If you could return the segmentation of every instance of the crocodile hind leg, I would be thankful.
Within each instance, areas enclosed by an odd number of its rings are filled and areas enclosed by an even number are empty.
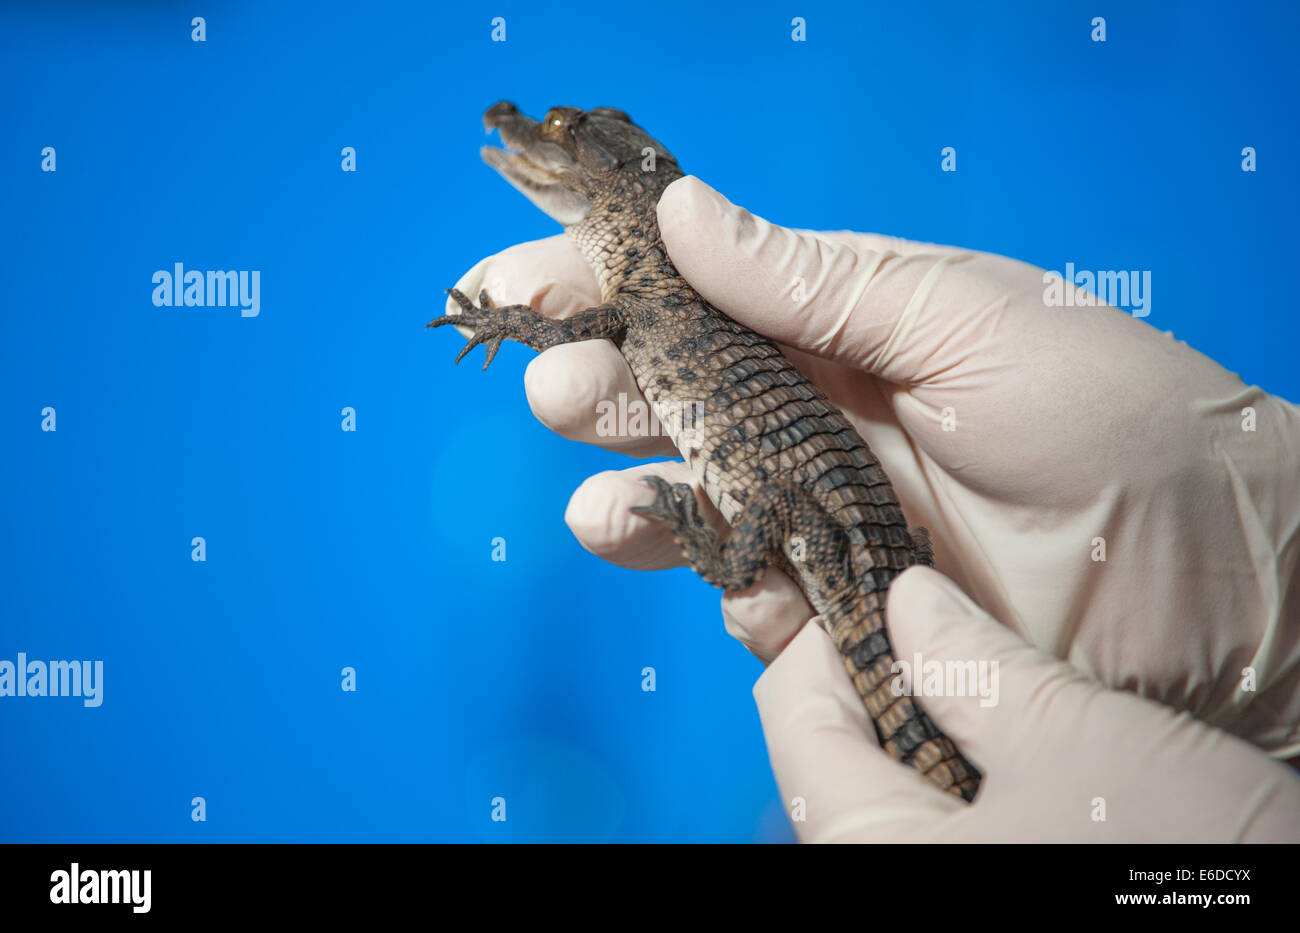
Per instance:
[[[861,580],[853,570],[850,541],[842,528],[806,490],[789,482],[767,484],[741,511],[726,542],[700,515],[692,488],[684,483],[671,486],[659,477],[645,478],[655,491],[654,502],[631,511],[667,522],[691,567],[711,584],[733,592],[753,586],[768,566],[795,567],[804,560],[820,574],[812,583],[816,602],[822,605],[821,622],[834,641],[873,722],[880,744],[891,756],[917,769],[942,789],[969,801],[974,797],[981,776],[911,697],[895,692],[894,655],[885,624],[885,600],[888,582],[897,571],[873,569]]]
[[[656,475],[644,479],[656,491],[652,505],[631,508],[634,513],[661,520],[669,524],[676,542],[693,569],[709,583],[728,591],[743,590],[756,583],[767,567],[804,559],[818,560],[830,551],[846,569],[849,551],[847,538],[832,523],[798,522],[799,504],[808,496],[798,487],[782,483],[770,484],[738,515],[730,538],[724,542],[716,530],[700,516],[692,487],[683,483],[671,485]],[[799,533],[805,529],[814,538],[811,542]],[[812,526],[806,529],[796,527],[805,524]]]
[[[612,305],[604,305],[587,309],[566,319],[551,319],[542,315],[528,305],[512,305],[494,308],[485,289],[480,292],[478,307],[457,289],[448,289],[448,293],[462,309],[460,314],[442,316],[431,321],[425,328],[436,328],[449,324],[471,327],[474,333],[455,359],[457,365],[471,349],[481,344],[486,345],[486,357],[483,369],[487,369],[505,339],[510,339],[541,351],[560,344],[607,337],[619,341],[627,328],[621,310]]]

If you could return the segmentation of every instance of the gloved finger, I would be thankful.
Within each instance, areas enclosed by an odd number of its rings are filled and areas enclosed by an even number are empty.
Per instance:
[[[720,515],[703,494],[687,466],[682,461],[650,463],[620,471],[607,471],[591,476],[580,485],[571,498],[565,513],[565,521],[582,546],[595,555],[620,566],[640,570],[660,570],[684,565],[685,561],[666,522],[631,513],[631,507],[651,504],[655,492],[643,481],[647,475],[656,475],[673,484],[686,482],[695,492],[700,515],[722,531],[726,526]]]
[[[765,665],[770,664],[787,646],[804,625],[815,613],[800,589],[790,577],[776,568],[769,568],[755,585],[744,591],[723,594],[721,604],[726,631],[738,640]]]
[[[734,319],[775,340],[907,385],[954,362],[953,328],[969,326],[973,308],[1001,321],[993,311],[1005,314],[1006,278],[986,275],[987,269],[1015,262],[991,255],[869,237],[849,242],[839,234],[832,238],[778,227],[733,204],[692,175],[670,184],[658,204],[658,216],[665,243],[675,266],[704,297]]]
[[[754,692],[773,769],[787,812],[801,842],[903,842],[917,830],[962,809],[966,804],[929,784],[917,771],[890,758],[879,745],[870,719],[845,669],[841,656],[818,623],[805,625],[756,682]]]
[[[625,359],[609,340],[600,339],[558,346],[548,349],[529,362],[524,375],[525,390],[533,414],[546,426],[567,439],[584,442],[636,457],[673,456],[677,451],[639,388]]]
[[[600,303],[600,290],[588,263],[567,235],[561,234],[549,238],[517,244],[478,262],[460,278],[455,287],[477,304],[481,290],[486,290],[494,305],[521,304],[528,305],[547,317],[563,318]],[[460,307],[448,295],[444,313],[452,316],[460,314]],[[461,334],[468,337],[471,333],[460,327]]]

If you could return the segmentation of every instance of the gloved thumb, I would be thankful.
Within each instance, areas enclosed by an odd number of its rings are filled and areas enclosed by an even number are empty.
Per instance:
[[[989,617],[951,581],[929,568],[916,566],[894,581],[889,594],[888,619],[897,658],[911,665],[912,694],[985,775],[975,807],[1004,814],[996,826],[985,827],[993,838],[1053,838],[1102,841],[1295,841],[1300,833],[1300,782],[1283,767],[1243,741],[1174,710],[1125,692],[1106,689],[1069,665],[1038,650]]]
[[[660,231],[674,265],[701,295],[733,319],[779,342],[904,383],[918,381],[921,367],[952,330],[951,316],[963,307],[979,306],[982,290],[962,266],[983,255],[952,248],[863,234],[818,234],[776,226],[736,205],[692,175],[669,184],[658,202]]]

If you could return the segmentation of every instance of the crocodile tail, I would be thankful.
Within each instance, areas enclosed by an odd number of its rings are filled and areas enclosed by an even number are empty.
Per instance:
[[[934,567],[934,552],[932,538],[928,529],[923,526],[918,525],[910,527],[909,531],[913,546],[913,552],[917,563],[930,567]]]
[[[841,607],[840,611],[823,614],[824,624],[844,659],[845,666],[871,718],[881,746],[894,758],[912,766],[940,788],[970,802],[978,791],[981,774],[958,750],[952,740],[942,733],[912,696],[904,690],[905,683],[895,666],[896,660],[885,623],[884,602],[886,591],[876,591],[856,600],[857,605]]]

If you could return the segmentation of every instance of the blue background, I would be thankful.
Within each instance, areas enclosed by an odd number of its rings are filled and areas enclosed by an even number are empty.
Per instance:
[[[649,576],[608,566],[582,550],[561,522],[568,495],[586,475],[631,461],[556,438],[530,417],[520,380],[531,351],[507,344],[490,372],[450,365],[461,340],[421,329],[443,307],[441,292],[482,256],[559,229],[478,160],[482,109],[504,97],[536,116],[553,104],[622,107],[671,149],[684,167],[773,221],[806,227],[863,229],[1002,252],[1048,268],[1152,270],[1152,325],[1175,334],[1271,392],[1300,399],[1293,281],[1297,195],[1297,11],[1291,4],[749,4],[728,12],[693,3],[619,4],[587,0],[567,4],[83,3],[8,4],[0,15],[0,229],[5,307],[0,318],[0,658],[103,659],[104,706],[86,710],[77,699],[0,698],[0,839],[61,841],[414,840],[790,840],[749,690],[761,667],[723,632],[715,592],[685,569]],[[263,312],[152,306],[152,273],[178,262],[191,269],[261,269]],[[790,42],[791,16],[807,18],[807,43]],[[1092,16],[1107,16],[1108,42],[1090,41]],[[506,17],[508,42],[490,42],[491,17]],[[943,146],[958,150],[957,173],[938,170]],[[1258,149],[1258,173],[1241,172],[1242,147]],[[40,172],[42,147],[57,148],[57,173]],[[207,17],[207,42],[190,41],[193,15]],[[340,171],[342,147],[357,148],[358,172]],[[40,431],[42,407],[57,408],[57,433]],[[357,409],[358,432],[340,431],[342,407]],[[342,667],[357,668],[358,692],[340,690]],[[658,669],[658,691],[641,692],[642,667]],[[507,822],[490,821],[492,797],[507,798]],[[207,798],[207,822],[189,819],[193,796]],[[207,538],[207,562],[190,561],[194,535]],[[506,538],[508,561],[490,561],[493,537]]]

